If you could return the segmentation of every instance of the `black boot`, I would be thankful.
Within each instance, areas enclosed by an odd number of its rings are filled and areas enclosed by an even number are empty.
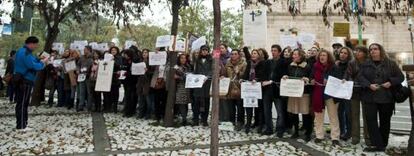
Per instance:
[[[299,132],[298,125],[294,125],[294,132],[291,137],[291,139],[295,139],[299,137]]]

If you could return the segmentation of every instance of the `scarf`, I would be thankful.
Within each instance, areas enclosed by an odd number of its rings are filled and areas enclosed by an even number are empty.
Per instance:
[[[315,84],[313,89],[312,100],[312,105],[313,111],[317,113],[321,113],[325,107],[324,104],[324,97],[323,99],[324,93],[324,86],[323,86],[316,84]],[[324,73],[326,70],[328,68],[319,62],[316,62],[314,65],[314,79],[317,83],[322,84],[323,84],[324,80]]]
[[[255,68],[258,63],[258,60],[257,62],[251,61],[251,64],[249,76],[249,81],[255,80],[256,79],[256,75]]]

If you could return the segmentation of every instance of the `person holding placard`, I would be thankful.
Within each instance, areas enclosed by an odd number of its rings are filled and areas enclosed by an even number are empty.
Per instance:
[[[166,105],[167,99],[167,82],[166,77],[167,79],[168,71],[169,67],[167,66],[161,65],[163,66],[155,66],[154,69],[154,73],[152,76],[151,82],[150,84],[152,91],[154,95],[154,109],[155,117],[158,124],[163,118],[165,114]],[[159,51],[165,51],[165,47],[157,49]],[[166,65],[168,65],[168,59]]]
[[[57,89],[58,71],[59,70],[55,67],[54,67],[53,63],[49,63],[51,64],[46,65],[45,70],[46,73],[45,88],[49,90],[48,103],[49,107],[51,107],[53,106],[54,94]],[[58,52],[55,50],[51,50],[50,54],[52,59],[54,59],[57,55]]]
[[[193,116],[193,126],[198,126],[199,124],[200,118],[201,116],[201,121],[203,126],[208,126],[208,122],[207,121],[209,113],[210,103],[210,97],[209,93],[211,84],[211,80],[209,79],[205,81],[202,88],[196,88],[193,93],[195,100],[193,106],[192,104]],[[209,78],[211,78],[212,74],[212,67],[213,59],[211,55],[209,53],[209,47],[205,45],[203,45],[200,49],[199,55],[195,62],[194,74],[200,74],[205,76]]]
[[[325,108],[327,109],[330,124],[331,132],[331,138],[333,146],[341,146],[339,140],[340,133],[338,117],[338,105],[336,105],[333,98],[329,96],[324,94],[324,91],[328,76],[337,77],[337,68],[335,64],[335,60],[331,52],[323,49],[319,53],[316,57],[317,61],[314,65],[311,76],[313,86],[312,97],[312,108],[315,116],[314,123],[316,137],[315,142],[319,144],[323,141],[325,134],[324,126],[324,122]]]
[[[137,87],[137,94],[139,98],[138,111],[138,118],[144,118],[149,119],[154,111],[154,106],[153,104],[154,100],[154,96],[150,88],[150,83],[154,72],[154,68],[150,66],[149,65],[149,54],[150,50],[148,49],[143,49],[142,52],[142,56],[138,55],[138,57],[140,57],[141,62],[145,63],[147,67],[147,69],[144,75],[139,75],[136,87]]]
[[[225,76],[229,78],[230,78],[231,82],[230,81],[229,91],[227,95],[227,105],[229,105],[231,109],[230,120],[231,122],[235,123],[235,131],[239,131],[243,128],[245,119],[245,114],[243,106],[243,102],[241,98],[241,90],[240,81],[243,77],[245,73],[247,65],[245,61],[241,59],[240,53],[242,53],[237,49],[233,49],[231,53],[230,59],[228,63],[226,64],[225,69],[226,69]],[[237,111],[237,115],[236,117],[236,113]]]
[[[91,67],[89,79],[90,83],[88,87],[92,92],[89,96],[92,96],[92,100],[90,101],[88,101],[88,103],[92,103],[93,101],[94,108],[93,112],[101,112],[102,110],[102,92],[96,91],[95,90],[96,83],[98,72],[99,62],[103,60],[103,55],[100,51],[96,50],[94,50],[93,53],[93,63]]]
[[[335,102],[338,103],[338,115],[340,127],[340,139],[347,141],[351,136],[351,120],[350,122],[351,105],[350,100],[340,99],[335,99]],[[348,67],[349,62],[353,59],[353,53],[351,49],[346,47],[341,47],[343,48],[339,48],[339,60],[336,61],[336,65],[338,66],[338,78],[341,79],[345,80],[345,74]]]
[[[76,109],[79,113],[79,111],[83,111],[84,107],[86,106],[88,110],[91,110],[91,106],[86,103],[87,101],[91,101],[93,99],[88,98],[88,95],[92,93],[91,92],[87,86],[89,85],[89,77],[90,69],[93,63],[92,54],[92,47],[88,46],[85,46],[83,54],[77,63],[77,73],[78,77],[77,82],[78,80],[77,90],[77,94],[78,102],[76,105]]]
[[[309,109],[310,107],[310,86],[305,86],[304,94],[300,97],[289,97],[288,102],[287,110],[289,114],[289,121],[293,124],[294,130],[294,134],[290,137],[295,140],[299,135],[299,114],[302,114],[303,124],[304,129],[306,130],[305,135],[305,141],[310,141],[312,132],[312,117]],[[288,71],[288,75],[283,76],[283,79],[302,79],[305,83],[309,83],[309,78],[311,73],[311,69],[309,64],[307,64],[304,51],[300,49],[295,49],[292,54],[292,58],[293,62],[289,64]]]
[[[292,61],[292,51],[291,47],[287,46],[289,47],[287,47],[282,50],[281,58],[285,59],[290,62]]]
[[[65,73],[64,80],[65,100],[65,104],[68,109],[70,109],[74,107],[74,103],[76,91],[76,84],[77,86],[76,77],[77,77],[75,72],[76,68],[76,62],[78,61],[79,57],[79,52],[78,52],[75,50],[67,50],[62,56],[62,57],[64,60],[64,69]]]
[[[136,84],[138,79],[138,75],[132,75],[131,70],[132,63],[138,63],[138,58],[137,53],[141,53],[140,52],[136,52],[130,49],[126,49],[128,50],[123,50],[122,53],[124,54],[124,58],[125,58],[123,66],[125,66],[126,71],[125,75],[126,77],[124,81],[123,79],[123,84],[125,92],[124,101],[125,99],[125,106],[123,111],[124,115],[124,117],[132,117],[136,112],[136,111],[138,96],[136,93]]]
[[[361,100],[362,100],[360,95],[362,91],[360,87],[355,87],[354,89],[353,87],[353,92],[351,100],[351,130],[352,144],[357,145],[360,141],[360,118]],[[345,79],[348,81],[354,81],[355,84],[359,85],[357,79],[357,77],[359,73],[362,62],[363,63],[367,60],[368,56],[368,49],[363,46],[359,46],[355,48],[356,53],[355,55],[355,59],[350,62],[347,68],[345,75]],[[365,143],[369,146],[371,145],[369,138],[367,128],[366,118],[364,114],[363,117],[363,127]]]
[[[395,98],[393,95],[394,90],[404,81],[404,76],[396,62],[388,58],[383,46],[377,43],[374,43],[369,46],[370,59],[365,62],[361,65],[360,72],[357,79],[363,90],[361,96],[363,103],[363,110],[366,117],[367,125],[371,146],[366,147],[363,151],[372,152],[384,152],[387,146],[389,138],[391,118],[395,108]],[[379,124],[378,121],[378,115],[379,117]]]
[[[118,108],[119,92],[120,85],[119,76],[120,67],[122,64],[122,57],[120,54],[119,48],[115,46],[109,49],[109,53],[107,54],[111,54],[113,56],[114,64],[112,80],[111,84],[111,88],[110,92],[105,92],[103,93],[104,97],[103,102],[104,102],[104,106],[103,111],[106,112],[112,112],[116,113],[118,112]]]
[[[264,56],[262,52],[256,49],[253,49],[251,53],[251,60],[246,60],[247,62],[246,70],[244,76],[243,75],[245,81],[246,80],[253,82],[252,83],[262,82],[262,79],[266,79],[265,77],[269,78],[271,77],[265,73],[268,72],[264,59]],[[258,133],[262,133],[263,123],[263,102],[262,100],[258,100],[258,108],[251,108],[245,107],[245,111],[247,116],[246,120],[245,129],[245,133],[249,133],[253,125],[252,126],[253,110],[255,113],[255,122],[254,126],[258,128]]]
[[[189,56],[185,54],[180,54],[177,61],[177,65],[175,68],[176,72],[174,76],[176,80],[176,94],[175,103],[177,106],[180,114],[182,118],[181,123],[182,126],[186,126],[187,124],[188,105],[191,101],[190,93],[190,89],[186,89],[185,86],[186,74],[191,72],[192,71],[191,66],[189,62]]]
[[[283,138],[283,133],[286,131],[288,122],[287,111],[287,97],[280,97],[280,87],[272,82],[280,82],[283,76],[288,74],[288,66],[290,62],[290,59],[284,58],[280,45],[274,44],[271,48],[272,59],[267,60],[270,67],[270,71],[271,83],[272,90],[263,93],[265,94],[264,99],[264,106],[265,122],[267,126],[267,132],[271,132],[273,131],[272,118],[272,103],[274,103],[277,112],[276,131],[279,138]],[[273,134],[269,133],[267,134]]]

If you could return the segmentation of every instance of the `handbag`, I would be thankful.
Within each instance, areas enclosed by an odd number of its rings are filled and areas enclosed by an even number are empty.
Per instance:
[[[9,73],[5,75],[3,79],[5,83],[9,84],[12,78],[12,74]]]
[[[398,85],[394,87],[393,86],[391,91],[393,95],[393,97],[396,103],[401,103],[407,100],[411,93],[411,90],[407,87],[400,84]]]

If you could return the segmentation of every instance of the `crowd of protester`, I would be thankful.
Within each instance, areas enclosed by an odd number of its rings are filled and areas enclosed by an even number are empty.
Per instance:
[[[220,44],[220,78],[231,78],[228,94],[220,97],[220,122],[233,122],[236,131],[266,135],[276,134],[279,138],[286,137],[285,133],[290,133],[292,139],[299,138],[302,133],[305,141],[322,142],[325,138],[325,111],[329,119],[330,138],[334,146],[341,146],[340,140],[346,141],[352,138],[352,144],[358,144],[360,140],[360,110],[362,106],[363,124],[363,136],[367,145],[366,151],[384,151],[387,145],[390,128],[390,121],[395,105],[392,89],[403,81],[404,77],[396,62],[388,57],[382,45],[374,43],[368,47],[360,46],[355,47],[345,46],[338,43],[332,45],[332,52],[322,48],[317,44],[311,48],[306,50],[299,48],[282,47],[276,44],[270,47],[270,54],[264,48],[256,49],[232,49],[225,44]],[[114,113],[122,113],[124,117],[136,117],[140,119],[153,119],[160,122],[164,116],[168,92],[175,92],[175,103],[174,112],[176,120],[183,126],[209,126],[209,120],[211,79],[207,79],[202,88],[190,89],[185,88],[186,75],[190,73],[204,75],[211,78],[213,71],[213,60],[210,48],[206,44],[197,51],[190,53],[178,53],[178,58],[174,68],[175,90],[169,89],[169,59],[165,66],[149,66],[149,49],[140,49],[135,46],[121,50],[115,46],[111,46],[107,51],[98,51],[89,46],[85,46],[82,56],[78,50],[69,49],[60,54],[54,50],[50,50],[50,57],[56,59],[63,59],[61,66],[43,60],[46,77],[44,88],[49,91],[47,104],[51,107],[64,107],[78,111],[84,111]],[[329,76],[348,81],[353,81],[358,87],[354,88],[352,100],[337,99],[323,93]],[[111,88],[109,92],[103,92],[95,91],[99,62],[104,60],[104,55],[111,55],[114,62],[113,76],[111,82]],[[262,84],[262,99],[258,100],[258,108],[245,108],[241,96],[241,81],[248,81]],[[283,79],[299,79],[304,81],[306,85],[303,97],[288,97],[280,96],[279,82]],[[16,74],[16,63],[19,53],[12,51],[7,62],[6,76]],[[145,62],[147,67],[144,75],[131,75],[131,64]],[[8,83],[7,89],[10,102],[18,102],[20,94],[15,91],[17,86],[12,83]],[[77,70],[72,73],[65,71],[63,63],[76,60]],[[77,77],[81,75],[86,77],[83,81],[71,82],[72,77]],[[276,109],[277,119],[275,124],[272,117],[273,104]],[[124,99],[119,99],[121,85],[124,92]],[[165,48],[158,48],[153,51],[165,51]],[[119,79],[123,73],[125,78]],[[192,116],[188,117],[190,109]],[[57,94],[57,101],[53,100]]]

